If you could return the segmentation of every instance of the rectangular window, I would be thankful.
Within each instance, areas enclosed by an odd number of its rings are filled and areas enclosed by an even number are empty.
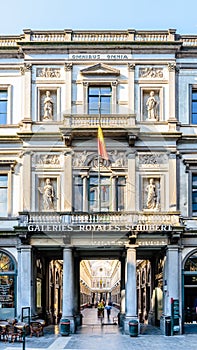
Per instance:
[[[100,207],[101,211],[109,211],[110,209],[111,188],[111,182],[110,177],[106,177],[102,176],[100,178]],[[99,211],[99,192],[98,177],[94,176],[91,176],[89,180],[89,210],[92,211]]]
[[[74,211],[82,211],[83,209],[83,181],[81,177],[80,176],[76,176],[74,179]]]
[[[197,89],[192,89],[192,124],[197,124]]]
[[[192,211],[193,215],[197,216],[197,174],[193,174],[192,177]]]
[[[8,94],[7,90],[0,90],[0,124],[7,124],[7,115],[8,99]]]
[[[88,107],[89,105],[88,112],[90,114],[109,114],[111,110],[111,97],[112,93],[111,88],[110,86],[102,86],[104,87],[98,86],[90,86],[88,92]]]
[[[120,176],[119,178],[118,176],[117,183],[117,210],[119,211],[123,211],[125,208],[125,192],[126,180],[124,176]]]
[[[8,200],[8,176],[6,175],[0,175],[0,217],[2,217],[7,216]]]

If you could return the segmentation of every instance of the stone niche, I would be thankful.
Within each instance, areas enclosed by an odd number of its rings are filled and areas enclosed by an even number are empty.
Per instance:
[[[41,89],[43,90],[39,90],[39,102],[40,100],[39,107],[39,112],[40,120],[43,121],[56,121],[57,119],[57,90],[53,89]]]
[[[152,210],[156,211],[160,211],[161,209],[161,197],[160,178],[150,177],[143,179],[143,187],[142,191],[143,205],[142,203],[143,210],[148,210],[152,211]]]

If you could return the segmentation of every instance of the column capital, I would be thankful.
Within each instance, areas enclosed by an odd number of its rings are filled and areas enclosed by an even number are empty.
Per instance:
[[[73,64],[71,63],[65,63],[64,67],[65,71],[71,71],[73,66]]]
[[[136,250],[137,247],[138,249],[138,245],[134,244],[126,243],[125,245],[125,249],[128,250]]]
[[[135,64],[131,63],[128,63],[128,69],[130,72],[134,72],[135,70]]]

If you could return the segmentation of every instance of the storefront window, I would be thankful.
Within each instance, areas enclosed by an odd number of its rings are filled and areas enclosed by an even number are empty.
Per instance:
[[[9,255],[5,253],[0,251],[0,319],[4,319],[9,317],[13,317],[15,316],[16,292],[15,286],[16,274],[15,264],[13,260]]]

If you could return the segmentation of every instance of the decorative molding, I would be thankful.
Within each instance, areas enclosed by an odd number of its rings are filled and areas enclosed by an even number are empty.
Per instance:
[[[163,69],[159,68],[151,67],[146,67],[144,68],[140,68],[139,71],[139,77],[142,78],[163,78]]]
[[[44,166],[53,167],[60,166],[60,155],[55,154],[51,154],[45,153],[47,154],[34,154],[32,158],[32,165],[37,166]]]
[[[30,72],[32,69],[32,64],[30,64],[24,63],[24,65],[20,67],[21,74],[23,75],[27,72]]]
[[[102,63],[98,63],[98,64],[91,66],[87,68],[81,70],[80,73],[83,75],[113,75],[118,76],[120,75],[120,71],[118,69],[112,68],[111,67],[107,65]]]
[[[73,64],[71,63],[65,63],[64,68],[65,71],[71,71],[73,66]]]
[[[176,63],[168,63],[168,68],[169,72],[175,72],[176,70]]]
[[[59,78],[61,77],[61,73],[60,68],[55,68],[46,67],[42,68],[37,68],[36,71],[36,77],[47,78]]]
[[[135,71],[135,64],[129,63],[128,64],[128,69],[130,72]]]
[[[167,164],[168,160],[168,158],[167,154],[161,153],[156,153],[152,154],[148,154],[138,155],[139,166],[150,166],[157,167],[162,164]]]

